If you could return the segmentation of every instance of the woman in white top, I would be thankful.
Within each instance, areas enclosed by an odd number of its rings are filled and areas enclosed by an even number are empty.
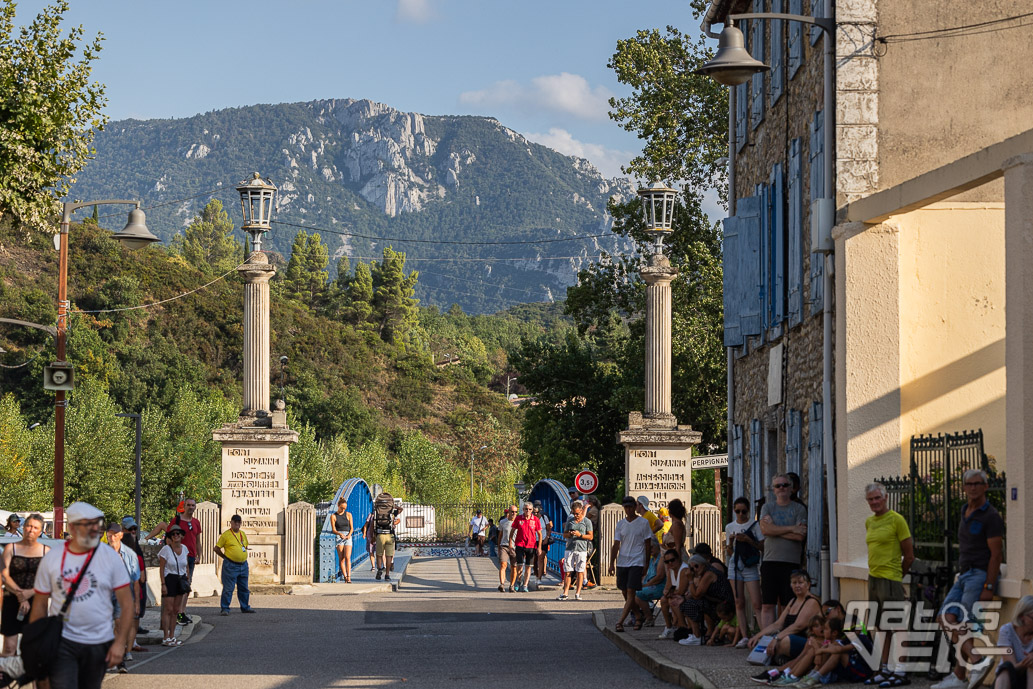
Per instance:
[[[750,501],[744,497],[740,497],[735,500],[733,507],[736,519],[725,526],[726,538],[725,549],[728,560],[728,578],[732,585],[737,618],[742,637],[735,647],[746,648],[751,634],[751,617],[746,614],[745,606],[747,592],[752,603],[753,611],[752,619],[756,625],[760,623],[762,608],[759,567],[763,537],[756,519],[751,518]]]
[[[169,541],[158,553],[162,598],[162,609],[161,624],[164,636],[163,646],[178,646],[183,643],[176,638],[177,614],[184,599],[190,590],[187,580],[188,567],[187,550],[182,541],[185,530],[177,524],[173,524],[168,531]]]
[[[1028,671],[1033,664],[1033,596],[1027,595],[1022,597],[1017,605],[1013,621],[1002,626],[999,632],[997,646],[1012,648],[1012,655],[1009,661],[1003,662],[998,666],[994,689],[1033,689],[1033,672]]]
[[[691,579],[688,567],[679,556],[675,540],[666,537],[663,547],[662,559],[667,572],[667,581],[665,590],[660,599],[661,608],[666,621],[671,620],[670,626],[666,626],[658,638],[663,639],[673,638],[676,629],[688,627],[680,608],[685,599],[685,594]]]

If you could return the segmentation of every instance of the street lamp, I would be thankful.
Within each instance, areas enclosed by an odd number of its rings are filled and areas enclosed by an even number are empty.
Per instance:
[[[722,31],[719,37],[718,49],[714,57],[698,69],[696,73],[712,77],[719,83],[726,86],[737,86],[744,83],[754,74],[769,70],[770,67],[752,57],[744,46],[744,37],[741,30],[734,26],[734,22],[730,20]]]
[[[677,192],[660,182],[655,182],[646,187],[638,189],[638,194],[641,200],[646,233],[654,239],[655,245],[655,253],[662,253],[662,239],[672,233],[673,215]]]
[[[72,213],[81,207],[112,204],[128,204],[136,206],[129,214],[127,225],[113,236],[133,251],[160,240],[146,228],[144,212],[139,208],[140,202],[132,200],[103,200],[87,202],[63,202],[62,207],[62,218],[56,244],[59,252],[58,307],[56,338],[57,359],[52,368],[59,372],[70,369],[66,361],[67,319],[69,304],[67,293],[68,265],[68,236]],[[65,389],[57,388],[55,398],[55,446],[54,469],[54,535],[59,538],[63,531],[65,411],[66,406]],[[58,379],[58,384],[66,381]]]
[[[240,196],[244,221],[241,229],[251,235],[252,241],[251,251],[261,251],[262,236],[270,230],[273,203],[277,189],[270,180],[261,178],[258,172],[254,172],[251,179],[242,181],[236,188]]]
[[[474,474],[473,470],[474,456],[474,451],[475,450],[471,449],[470,458],[470,496],[471,502],[473,501],[474,483]],[[478,451],[481,451],[487,449],[487,445],[482,445]]]

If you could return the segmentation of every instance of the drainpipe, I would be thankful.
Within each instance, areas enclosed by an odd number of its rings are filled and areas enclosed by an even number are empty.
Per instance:
[[[729,215],[734,216],[736,212],[735,167],[735,160],[737,144],[736,138],[735,117],[737,102],[736,87],[729,87],[728,138],[728,193]],[[727,423],[727,451],[730,456],[733,446],[734,414],[735,397],[734,384],[734,355],[732,347],[726,347]],[[736,500],[739,496],[732,495],[732,500]],[[709,33],[709,23],[705,31]],[[737,470],[743,470],[740,465]]]
[[[822,449],[826,473],[826,489],[829,518],[829,554],[832,565],[838,561],[838,527],[835,454],[832,413],[834,406],[832,396],[833,364],[833,317],[832,300],[834,293],[834,254],[830,252],[823,256],[824,263],[823,282],[823,381],[822,385],[823,405]],[[824,109],[824,176],[826,196],[832,199],[833,211],[836,198],[835,181],[835,160],[833,155],[835,140],[835,113],[834,66],[836,35],[835,24],[832,30],[824,35],[823,95]],[[833,18],[833,0],[823,0],[823,17]],[[832,597],[839,599],[839,583],[837,578],[831,577]]]

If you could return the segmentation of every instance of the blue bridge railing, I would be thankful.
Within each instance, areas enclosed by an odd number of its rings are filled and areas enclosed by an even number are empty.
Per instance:
[[[343,496],[347,503],[347,511],[351,513],[354,527],[351,537],[352,546],[351,561],[353,565],[365,557],[367,550],[366,539],[362,528],[372,511],[373,497],[369,487],[363,479],[353,478],[341,484],[330,503],[329,511],[323,521],[322,527],[317,537],[317,546],[318,560],[316,564],[316,580],[323,582],[334,582],[340,570],[340,561],[336,546],[336,537],[332,532],[329,522],[337,508],[337,500]]]

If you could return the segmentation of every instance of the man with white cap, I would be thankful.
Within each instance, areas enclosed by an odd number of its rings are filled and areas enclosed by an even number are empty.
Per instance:
[[[62,628],[62,639],[57,655],[52,661],[49,680],[51,689],[95,689],[100,687],[107,668],[116,666],[122,662],[131,631],[135,629],[134,608],[129,575],[121,557],[110,546],[99,547],[104,515],[98,508],[83,502],[74,502],[66,511],[70,539],[61,546],[51,549],[40,563],[34,585],[35,593],[29,622],[48,616],[48,606],[53,598],[53,612],[57,613],[65,603],[70,589],[76,587]],[[115,598],[121,610],[115,630],[111,629]]]

